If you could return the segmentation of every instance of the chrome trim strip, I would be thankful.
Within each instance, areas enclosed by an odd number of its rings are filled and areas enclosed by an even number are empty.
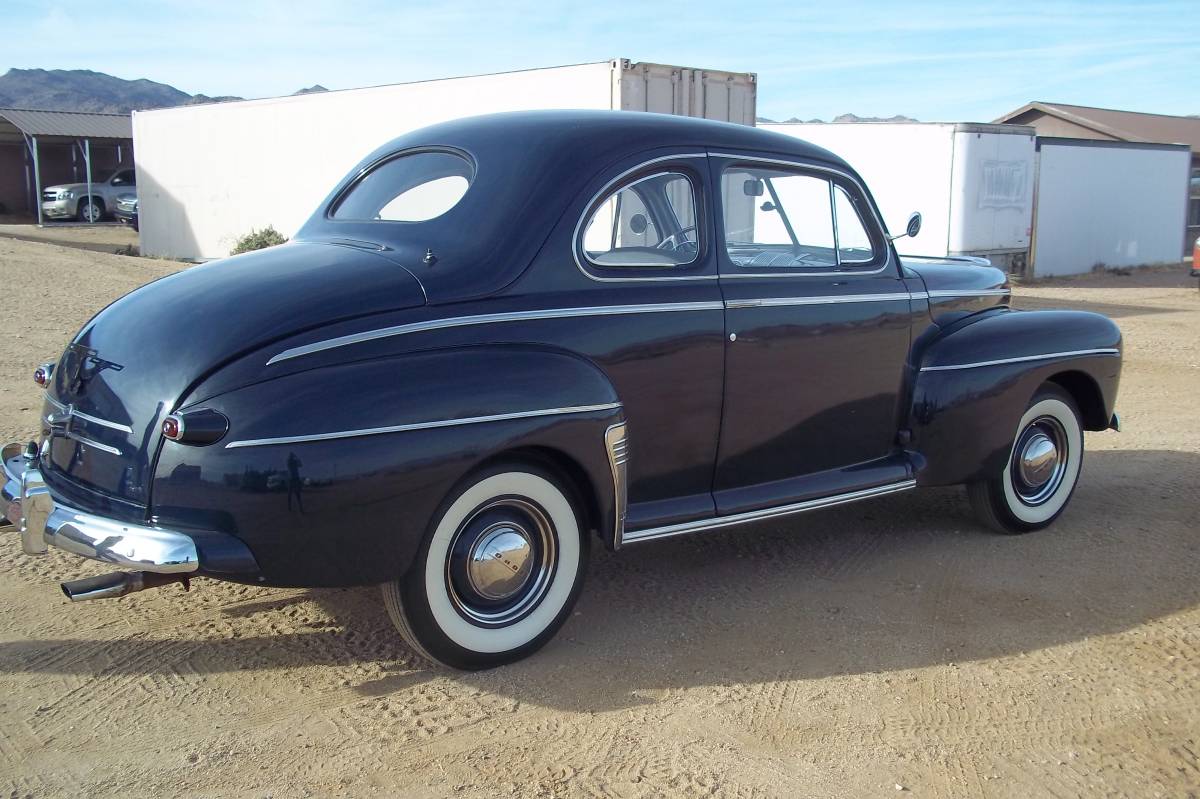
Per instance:
[[[81,435],[73,430],[67,430],[63,435],[80,443],[114,455],[120,455],[122,454],[120,449],[101,443]]]
[[[907,293],[888,293],[880,294],[831,295],[807,297],[789,297],[731,300],[725,301],[725,308],[730,309],[782,306],[792,306],[811,305],[909,300],[913,298]]]
[[[627,512],[627,474],[628,448],[626,434],[626,422],[621,422],[607,428],[605,432],[605,444],[614,483],[614,522],[613,541],[614,549],[619,549],[622,543]]]
[[[552,319],[573,317],[712,310],[723,310],[723,303],[716,301],[689,302],[602,306],[516,311],[437,319],[411,323],[352,334],[291,348],[277,354],[267,361],[267,367],[282,361],[331,349],[389,337],[456,327],[519,321]]]
[[[133,432],[131,427],[96,417],[74,409],[71,412],[73,416],[83,419],[92,423],[129,434]]]
[[[458,426],[554,415],[576,414],[617,409],[623,407],[620,402],[591,405],[555,408],[443,420],[413,423],[372,428],[303,435],[232,441],[225,448],[233,448],[275,445],[321,441]]]
[[[917,485],[913,478],[890,484],[792,504],[666,526],[625,532],[624,542],[630,543],[663,538],[727,527],[744,523],[785,516],[824,508],[911,489]]]
[[[985,361],[962,364],[927,366],[921,368],[920,372],[958,370],[1051,359],[1095,355],[1120,355],[1120,350],[1113,348],[1101,348],[1085,350],[1059,352],[1036,355],[1023,356]]]
[[[630,175],[655,164],[685,158],[707,158],[707,153],[687,153],[663,156],[648,160],[624,171],[608,182],[588,200],[572,234],[572,255],[577,268],[589,279],[599,282],[656,282],[690,280],[718,280],[718,274],[698,275],[608,277],[603,277],[589,272],[580,260],[582,227],[594,204],[617,184]],[[682,266],[690,266],[693,262]],[[681,267],[668,267],[676,269]]]
[[[44,393],[44,399],[59,410],[61,411],[70,409],[70,415],[76,417],[83,419],[89,422],[128,434],[132,434],[133,430],[130,426],[114,422],[87,414],[59,401],[50,395],[48,391]]]
[[[996,296],[1011,296],[1011,289],[981,289],[979,290],[931,290],[927,292],[930,298],[944,298],[973,297]]]

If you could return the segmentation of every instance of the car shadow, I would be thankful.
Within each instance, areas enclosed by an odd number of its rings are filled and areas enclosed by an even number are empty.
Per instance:
[[[313,665],[379,663],[385,676],[354,684],[361,696],[397,695],[426,680],[445,679],[535,705],[580,711],[603,711],[654,702],[669,692],[697,687],[889,672],[1015,655],[1123,631],[1200,604],[1200,538],[1194,514],[1200,455],[1173,451],[1107,450],[1090,452],[1072,505],[1051,530],[1026,536],[991,535],[977,527],[960,488],[926,489],[735,531],[641,544],[614,555],[595,547],[586,585],[573,617],[539,655],[486,673],[452,672],[427,666],[398,641],[374,589],[314,590],[283,599],[247,602],[224,612],[231,625],[293,611],[298,601],[314,601],[331,621],[302,632],[241,631],[229,639],[24,640],[0,643],[0,671],[88,674],[93,667],[83,654],[104,646],[108,661],[142,673],[170,667],[182,658],[198,673]]]

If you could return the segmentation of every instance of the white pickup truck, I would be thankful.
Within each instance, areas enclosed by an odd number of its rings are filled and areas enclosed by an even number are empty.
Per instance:
[[[134,168],[118,170],[105,178],[92,181],[90,196],[87,183],[64,184],[46,187],[42,191],[42,215],[52,219],[76,219],[87,222],[95,222],[115,210],[119,196],[135,192],[136,181]]]

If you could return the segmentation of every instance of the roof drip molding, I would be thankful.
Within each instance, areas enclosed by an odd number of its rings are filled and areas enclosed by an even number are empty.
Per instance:
[[[132,124],[130,115],[0,108],[0,122],[7,122],[27,136],[55,136],[77,138],[115,139],[132,139]]]

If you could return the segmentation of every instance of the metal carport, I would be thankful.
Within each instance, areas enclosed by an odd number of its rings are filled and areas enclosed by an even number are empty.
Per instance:
[[[0,196],[14,197],[19,193],[24,193],[26,210],[36,210],[38,223],[42,223],[41,200],[44,171],[44,152],[39,152],[39,147],[57,146],[61,151],[63,145],[70,147],[70,164],[54,164],[63,176],[69,168],[75,182],[87,182],[91,191],[94,154],[92,145],[102,145],[115,151],[115,166],[132,164],[132,125],[130,115],[0,108],[0,149],[8,150],[14,145],[24,150],[19,156],[10,152],[4,159],[5,164],[11,161],[15,168],[0,168]],[[81,161],[84,175],[77,175]],[[23,161],[24,171],[15,165]]]

